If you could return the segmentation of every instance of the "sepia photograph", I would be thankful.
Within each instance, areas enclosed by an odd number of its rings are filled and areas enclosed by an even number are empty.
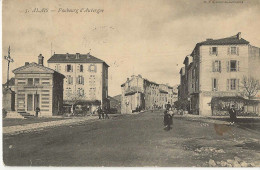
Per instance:
[[[1,100],[2,122],[2,163],[5,168],[16,167],[222,167],[260,167],[260,0],[82,0],[2,0],[2,75],[2,95]]]

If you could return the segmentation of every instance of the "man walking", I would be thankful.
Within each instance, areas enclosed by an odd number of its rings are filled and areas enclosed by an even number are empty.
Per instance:
[[[100,119],[101,119],[101,115],[102,109],[101,111],[100,105],[97,110],[97,111],[99,118]]]
[[[236,120],[236,112],[235,107],[233,104],[229,110],[230,118],[230,124],[234,124]]]
[[[38,107],[36,107],[36,116],[37,118],[40,111],[40,108]]]

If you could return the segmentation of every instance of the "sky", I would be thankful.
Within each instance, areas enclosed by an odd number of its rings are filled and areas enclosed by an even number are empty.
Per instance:
[[[22,66],[26,62],[37,62],[38,55],[41,54],[45,57],[44,65],[47,66],[47,60],[50,58],[52,53],[90,53],[94,56],[103,60],[109,65],[109,95],[114,96],[121,93],[121,89],[120,85],[124,83],[129,76],[141,74],[145,78],[158,83],[168,83],[173,86],[179,83],[179,71],[182,66],[184,58],[191,53],[197,43],[203,41],[209,38],[217,39],[232,36],[240,32],[243,38],[249,41],[252,45],[260,47],[260,0],[226,0],[234,3],[222,3],[224,0],[114,0],[28,0],[24,1],[18,0],[4,0],[2,6],[2,56],[8,55],[8,46],[11,45],[11,56],[15,62],[10,65],[10,77],[14,76],[12,72],[15,68]],[[69,10],[78,9],[99,9],[104,11],[99,13],[91,12],[57,12],[62,9],[67,11],[67,7]],[[2,59],[2,68],[3,70],[2,81],[6,83],[7,62]],[[35,7],[39,10],[44,8],[48,9],[48,12],[34,13],[32,11]]]

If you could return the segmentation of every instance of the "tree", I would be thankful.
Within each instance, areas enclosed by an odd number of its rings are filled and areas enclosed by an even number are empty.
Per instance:
[[[67,94],[67,97],[70,102],[72,107],[71,112],[73,115],[74,109],[73,109],[77,103],[83,100],[85,100],[85,95],[83,90],[78,90],[77,92],[75,91],[76,92],[71,92]]]
[[[255,79],[256,78],[249,76],[251,77],[248,77],[244,76],[242,81],[243,95],[247,97],[248,99],[252,99],[258,92],[259,86],[260,88],[259,84],[259,80]]]

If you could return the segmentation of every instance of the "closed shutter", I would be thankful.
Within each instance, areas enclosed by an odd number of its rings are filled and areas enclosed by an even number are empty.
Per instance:
[[[216,79],[216,91],[218,91],[218,79]]]
[[[239,57],[239,47],[235,48],[237,49],[237,54]]]
[[[230,61],[227,61],[227,72],[231,71],[230,70]]]
[[[219,72],[221,72],[221,61],[219,61]]]
[[[228,78],[227,80],[227,92],[229,90],[230,84],[230,80]]]
[[[59,66],[59,72],[61,70],[61,66],[59,64],[58,68]]]
[[[82,83],[84,86],[84,77],[82,77]]]
[[[215,61],[213,61],[212,64],[212,72],[215,72]]]
[[[230,55],[230,47],[228,47],[227,50],[227,54]]]
[[[71,65],[71,72],[73,72],[73,65]]]
[[[237,61],[237,71],[240,71],[239,61]]]
[[[67,72],[67,65],[65,65],[65,72]]]
[[[71,81],[71,84],[73,84],[73,77],[70,77]]]
[[[214,78],[212,78],[212,91],[214,91]]]
[[[239,92],[240,88],[239,90],[240,85],[240,81],[241,80],[237,79],[237,89]]]
[[[209,47],[209,52],[210,56],[212,53],[212,49],[213,48]]]
[[[77,65],[77,72],[80,72],[80,65]]]

